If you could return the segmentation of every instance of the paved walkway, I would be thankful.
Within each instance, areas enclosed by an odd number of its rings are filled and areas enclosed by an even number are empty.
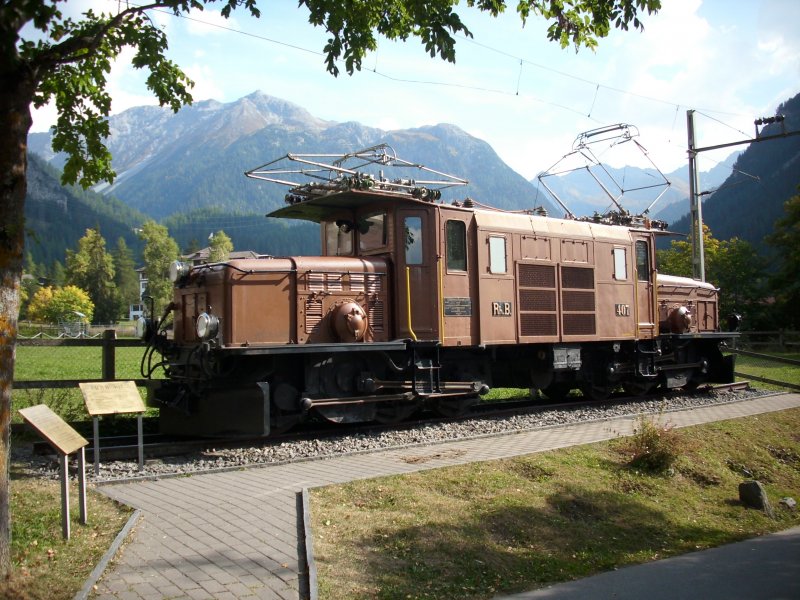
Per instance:
[[[121,554],[98,583],[96,598],[121,600],[262,598],[295,600],[306,597],[301,525],[299,506],[301,489],[391,474],[399,474],[472,462],[499,459],[568,446],[589,443],[631,434],[637,419],[627,418],[546,429],[476,440],[460,441],[419,448],[395,450],[309,462],[100,487],[100,492],[143,511],[143,516]],[[680,427],[786,409],[800,406],[800,394],[789,394],[668,414],[667,420]]]

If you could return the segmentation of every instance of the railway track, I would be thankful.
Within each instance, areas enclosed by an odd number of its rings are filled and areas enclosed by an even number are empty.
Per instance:
[[[578,396],[572,401],[553,403],[540,398],[479,403],[464,415],[447,418],[429,413],[422,413],[415,418],[391,425],[369,424],[346,425],[321,422],[311,422],[290,432],[263,438],[185,438],[148,433],[144,437],[144,457],[148,459],[203,453],[213,453],[227,449],[258,447],[318,439],[322,440],[344,436],[365,435],[376,435],[389,431],[406,431],[427,425],[432,426],[478,419],[496,419],[522,414],[533,414],[546,411],[577,411],[589,407],[620,406],[650,400],[664,399],[687,393],[671,391],[644,397],[619,394],[602,403],[587,401]],[[101,462],[136,460],[138,456],[138,440],[136,435],[100,437],[100,458]],[[748,381],[702,387],[692,393],[701,395],[716,392],[744,390],[749,388]],[[47,442],[35,442],[33,450],[36,455],[48,455],[54,452]],[[90,440],[86,455],[92,456],[94,441]]]

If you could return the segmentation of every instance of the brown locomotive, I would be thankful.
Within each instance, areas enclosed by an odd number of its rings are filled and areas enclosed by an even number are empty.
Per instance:
[[[214,435],[233,432],[260,435],[290,427],[312,413],[336,422],[401,420],[425,405],[445,415],[460,414],[492,386],[534,388],[558,400],[577,387],[594,399],[604,399],[619,385],[632,394],[643,394],[658,385],[669,388],[733,380],[733,359],[723,356],[718,346],[730,334],[719,331],[717,289],[692,279],[657,275],[653,242],[659,230],[646,219],[618,213],[590,220],[559,219],[533,213],[509,213],[478,206],[469,199],[448,204],[439,201],[441,188],[466,182],[398,159],[383,145],[326,163],[319,157],[286,155],[302,165],[296,170],[282,169],[276,160],[246,174],[292,186],[286,206],[267,216],[310,220],[321,224],[322,257],[263,257],[196,266],[176,265],[171,335],[151,322],[146,339],[162,355],[167,379],[155,381],[150,403],[160,408],[162,430]],[[387,178],[383,172],[399,166],[417,168],[438,178],[434,182]],[[286,180],[288,172],[312,178],[309,184]],[[378,175],[366,174],[364,167],[380,166]]]

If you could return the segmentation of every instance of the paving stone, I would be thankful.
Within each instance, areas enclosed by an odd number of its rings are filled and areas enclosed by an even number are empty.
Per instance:
[[[371,454],[329,459],[318,463],[308,462],[121,485],[103,486],[97,489],[112,498],[143,510],[143,516],[125,548],[98,584],[98,591],[93,600],[154,600],[184,598],[195,600],[219,598],[299,600],[299,578],[303,563],[299,556],[297,496],[304,486],[313,487],[388,474],[399,474],[482,460],[490,460],[583,443],[588,443],[630,434],[637,423],[633,418],[621,419],[520,433],[496,438],[452,442],[422,449],[400,449]],[[764,402],[753,401],[670,413],[669,422],[680,427],[800,405],[800,395],[792,394]],[[404,459],[416,455],[435,456],[426,463],[411,464]],[[443,446],[460,451],[457,456],[435,458]]]

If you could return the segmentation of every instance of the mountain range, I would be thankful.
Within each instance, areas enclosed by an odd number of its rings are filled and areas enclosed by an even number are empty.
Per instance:
[[[529,182],[505,164],[488,144],[453,125],[444,124],[404,130],[386,131],[353,122],[340,123],[318,119],[297,105],[257,92],[230,103],[203,101],[175,113],[155,106],[137,107],[110,118],[111,137],[107,140],[118,176],[113,184],[96,187],[97,195],[75,193],[74,207],[91,197],[90,208],[73,209],[101,226],[101,231],[111,244],[117,230],[135,247],[134,227],[146,217],[165,223],[182,247],[204,245],[208,234],[223,228],[238,249],[277,254],[315,253],[320,243],[314,227],[264,220],[264,213],[284,205],[285,187],[247,179],[242,172],[289,153],[343,153],[387,142],[400,157],[469,179],[469,186],[445,191],[445,199],[469,197],[498,208],[516,210],[541,206],[557,217],[563,214],[538,182]],[[702,176],[702,189],[721,188],[705,202],[707,219],[718,238],[725,232],[761,241],[798,182],[796,161],[800,146],[800,138],[789,138],[770,144],[754,144],[743,153],[734,155]],[[57,194],[56,185],[43,183],[54,174],[45,169],[44,161],[56,168],[63,166],[64,158],[52,152],[48,132],[29,135],[29,150],[45,160],[31,160],[29,196],[26,211],[34,232],[45,240],[63,219],[65,200],[58,212],[41,204],[40,193]],[[585,171],[548,179],[548,184],[576,215],[603,211],[611,202]],[[673,183],[649,214],[672,223],[688,211],[686,167],[665,175]],[[656,180],[659,172],[628,167],[608,171],[628,189]],[[761,194],[755,194],[752,184],[729,188],[730,162],[751,175],[761,168]],[[718,210],[730,188],[746,191],[738,201],[752,207],[734,211]],[[652,192],[637,199],[635,193],[626,198],[625,207],[634,212],[643,209],[655,196]],[[798,96],[783,105],[789,127],[797,127]],[[760,229],[751,228],[753,212],[764,216]],[[72,241],[59,238],[62,249],[74,247],[82,232]],[[56,249],[36,261],[50,260]],[[741,221],[749,221],[743,236]],[[107,216],[117,223],[104,224]],[[769,154],[769,159],[752,158]]]

